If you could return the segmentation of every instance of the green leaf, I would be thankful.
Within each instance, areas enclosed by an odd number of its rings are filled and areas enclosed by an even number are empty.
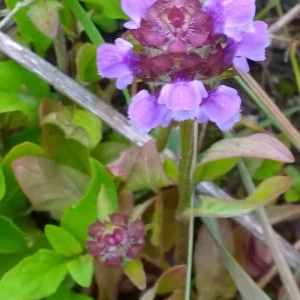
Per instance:
[[[6,155],[1,163],[6,183],[6,191],[3,199],[0,203],[0,212],[7,216],[11,216],[18,215],[22,213],[29,208],[30,204],[26,196],[25,196],[15,178],[12,168],[12,162],[18,158],[29,155],[34,155],[45,156],[46,154],[44,150],[39,146],[29,142],[25,142],[16,146]]]
[[[62,228],[54,225],[46,225],[45,229],[45,233],[49,241],[56,252],[64,256],[70,257],[75,256],[79,254],[83,251],[83,249],[80,243],[68,232]]]
[[[12,253],[20,251],[20,250],[26,246],[26,241],[24,235],[19,229],[19,228],[15,226],[11,220],[6,218],[2,216],[0,216],[0,233],[1,231],[0,238],[0,253]]]
[[[14,16],[14,18],[18,26],[18,30],[23,37],[34,44],[35,48],[40,55],[43,56],[51,44],[51,40],[41,33],[30,20],[27,15],[27,13],[29,9],[29,7],[28,6],[19,10]],[[14,8],[19,1],[17,0],[5,0],[7,8],[11,10]],[[26,78],[20,75],[20,79],[24,79]],[[35,83],[33,80],[33,84]],[[1,71],[1,66],[0,69]]]
[[[116,206],[115,208],[111,200],[107,195],[105,188],[105,187],[102,183],[99,194],[97,198],[97,210],[98,214],[97,214],[99,222],[108,221],[109,221],[109,215],[115,212],[116,210]]]
[[[113,19],[128,19],[128,18],[121,9],[120,0],[109,0],[111,1],[103,0],[82,0],[91,4],[102,7],[106,15]]]
[[[42,298],[54,293],[67,274],[67,267],[66,263],[62,257],[53,251],[41,249],[35,254],[22,260],[21,262],[3,276],[0,282],[0,299],[11,300],[29,300]]]
[[[15,93],[26,92],[32,96],[39,99],[43,98],[47,98],[51,97],[49,85],[37,76],[23,67],[19,64],[13,61],[9,60],[10,61],[4,61],[0,62],[0,83],[1,81],[0,90],[1,92],[10,93]],[[39,41],[41,43],[43,42]]]
[[[64,133],[66,139],[72,139],[76,140],[81,143],[86,147],[91,149],[95,147],[100,141],[102,137],[102,122],[98,117],[91,113],[87,111],[80,109],[66,109],[62,111],[58,112],[54,112],[46,116],[43,120],[43,124],[50,124],[55,125],[61,129]]]
[[[86,256],[81,256],[77,258],[67,262],[67,266],[70,274],[76,283],[83,287],[88,287],[90,286],[92,281],[94,268],[93,265],[93,260],[91,256],[89,255],[84,255]]]
[[[48,300],[93,300],[95,299],[82,294],[75,293],[67,286],[62,284],[57,290],[55,293],[45,299]]]
[[[200,163],[196,168],[194,175],[195,182],[199,182],[202,180],[215,179],[214,173],[220,176],[228,172],[236,163],[238,158],[243,157],[254,157],[274,160],[287,163],[294,161],[294,157],[288,148],[277,139],[270,135],[262,133],[258,133],[250,136],[249,137],[225,139],[218,142],[208,149]],[[222,162],[215,162],[220,160]]]
[[[256,284],[251,278],[235,260],[232,256],[227,250],[223,244],[220,235],[220,231],[218,230],[218,226],[215,219],[206,217],[202,219],[204,223],[209,230],[211,234],[217,245],[224,263],[231,275],[234,280],[236,285],[244,300],[251,300],[255,299],[264,300],[271,300]]]
[[[68,206],[62,218],[61,223],[62,228],[63,228],[69,232],[79,241],[84,245],[88,237],[87,232],[90,225],[97,220],[97,206],[98,196],[100,191],[101,185],[104,185],[107,195],[110,200],[115,211],[117,211],[117,194],[116,187],[114,183],[110,178],[104,168],[100,163],[93,159],[91,159],[92,171],[92,180],[88,189],[86,193],[75,206]]]
[[[166,174],[174,183],[178,183],[178,166],[171,160],[167,158],[164,163],[164,169]]]
[[[227,200],[219,199],[207,196],[200,196],[201,202],[200,206],[193,209],[194,216],[206,216],[223,217],[227,218],[254,211],[259,207],[263,206],[271,202],[288,189],[292,185],[293,181],[292,177],[277,176],[265,180],[256,189],[255,193],[243,200]],[[183,212],[183,217],[189,217],[190,212],[189,208]]]
[[[15,176],[24,193],[26,194],[35,210],[42,211],[49,211],[54,218],[59,219],[61,215],[64,211],[67,205],[71,203],[75,203],[80,199],[87,189],[90,179],[88,176],[70,167],[56,164],[52,159],[40,156],[26,156],[13,161],[13,168]]]
[[[77,70],[79,79],[84,82],[98,82],[100,79],[99,73],[96,64],[96,52],[97,48],[92,44],[86,43],[81,46],[77,52],[76,61]]]
[[[59,18],[58,9],[63,6],[57,1],[46,0],[48,1],[42,1],[36,2],[30,5],[29,11],[27,13],[28,16],[37,29],[50,39],[54,39],[57,33],[59,26]]]
[[[146,277],[142,262],[141,261],[140,259],[136,259],[126,264],[125,265],[123,269],[124,272],[129,278],[135,286],[141,290],[145,290],[146,288]]]
[[[217,178],[222,176],[232,169],[236,164],[238,160],[238,158],[230,158],[228,159],[223,159],[200,164],[196,169],[194,174],[195,182],[199,182],[205,180],[213,180]]]
[[[37,123],[38,119],[37,112],[39,102],[40,101],[24,93],[10,93],[0,92],[0,113],[5,113],[18,111],[22,113],[26,116],[29,121],[33,121]],[[21,121],[16,124],[17,125],[11,126],[11,124],[9,128],[14,128],[22,126],[24,126]]]
[[[1,201],[5,194],[6,190],[5,179],[3,169],[0,164],[0,201]]]

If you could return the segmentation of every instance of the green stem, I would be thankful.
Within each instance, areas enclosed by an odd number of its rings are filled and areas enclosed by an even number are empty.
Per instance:
[[[193,120],[187,120],[180,123],[180,153],[181,155],[179,165],[179,196],[178,213],[181,213],[186,206],[188,206],[192,195],[194,191],[193,173],[193,169],[195,162],[195,155],[197,143],[195,145],[195,140],[197,137],[197,130]]]
[[[185,207],[190,206],[191,212],[188,226],[180,219],[181,233],[177,235],[176,249],[178,258],[185,259],[187,265],[186,279],[185,296],[184,300],[190,300],[191,288],[191,283],[193,248],[194,222],[193,210],[194,204],[194,190],[195,188],[193,175],[195,167],[197,150],[197,141],[198,133],[197,135],[198,123],[193,120],[186,120],[180,124],[180,145],[181,155],[179,165],[179,201],[177,210],[178,216],[183,211]],[[186,246],[188,243],[188,249]]]
[[[77,0],[66,0],[67,3],[69,7],[72,11],[76,17],[76,19],[80,22],[89,38],[95,46],[99,46],[99,45],[104,43],[105,42],[103,38],[94,24],[89,17],[84,9]]]
[[[58,30],[56,35],[54,39],[54,47],[57,61],[58,69],[62,72],[66,74],[68,73],[68,68],[69,62],[66,44],[66,41],[64,31],[62,26],[60,22],[59,23]]]
[[[172,127],[172,123],[169,123],[171,124],[167,127],[161,127],[161,125],[158,129],[158,134],[156,140],[156,147],[158,152],[162,152],[165,149],[168,142],[168,140]]]
[[[286,289],[287,294],[291,300],[300,300],[300,293],[297,284],[289,267],[282,253],[278,244],[272,227],[269,222],[268,217],[264,208],[260,208],[257,210],[257,214],[260,220],[264,233],[266,237],[267,243],[271,252],[279,273],[282,281]],[[238,163],[239,170],[242,177],[243,182],[248,194],[253,194],[256,189],[249,172],[243,160],[241,158]]]

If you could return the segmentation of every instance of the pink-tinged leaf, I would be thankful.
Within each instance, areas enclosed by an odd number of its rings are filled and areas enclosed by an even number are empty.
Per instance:
[[[164,170],[163,165],[158,152],[156,148],[155,140],[151,140],[146,143],[140,148],[138,153],[130,175],[126,185],[123,191],[133,191],[145,189],[149,188],[155,191],[159,189],[173,184],[172,180],[167,177]]]
[[[290,150],[276,138],[268,134],[262,133],[257,133],[248,137],[236,138],[231,138],[222,140],[216,143],[208,149],[206,154],[200,164],[207,162],[221,159],[237,157],[254,157],[274,160],[283,162],[288,163],[294,162],[294,157]]]
[[[56,164],[53,159],[39,156],[26,156],[21,158],[14,160],[12,166],[15,176],[21,188],[30,201],[34,209],[38,211],[49,211],[53,217],[58,219],[69,204],[77,202],[84,194],[88,186],[90,179],[88,176],[70,167]]]
[[[127,149],[121,152],[120,157],[115,161],[111,163],[106,166],[114,176],[120,177],[123,176],[129,176],[131,172],[137,156],[139,152],[140,147],[132,147],[134,148]]]
[[[141,290],[145,290],[146,286],[146,277],[142,262],[141,261],[139,258],[128,263],[124,266],[124,272],[129,278],[135,286]]]
[[[141,300],[152,300],[155,298],[156,294],[161,294],[161,295],[170,293],[182,288],[185,286],[186,274],[186,266],[184,265],[178,265],[176,266],[171,268],[164,272],[158,279],[156,283],[153,288],[149,289],[141,298]]]
[[[233,169],[239,157],[249,157],[266,159],[278,161],[286,163],[290,163],[294,161],[294,158],[290,150],[281,142],[273,136],[263,133],[257,133],[248,137],[224,139],[216,143],[207,150],[205,155],[198,166],[196,168],[194,176],[195,181],[199,182],[202,180],[211,180],[228,172],[232,167]]]
[[[27,14],[30,19],[39,30],[48,37],[52,39],[55,37],[59,26],[59,18],[58,9],[63,6],[57,1],[49,1],[43,1],[37,2],[32,4]]]

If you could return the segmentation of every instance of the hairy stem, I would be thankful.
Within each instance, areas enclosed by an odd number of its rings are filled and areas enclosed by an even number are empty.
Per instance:
[[[270,250],[275,263],[277,267],[282,281],[286,289],[287,294],[291,300],[300,300],[300,293],[297,284],[291,271],[283,255],[277,242],[273,228],[271,226],[264,208],[260,208],[256,211],[258,216],[261,224]],[[241,158],[238,165],[243,182],[248,194],[253,194],[256,188],[254,184],[247,168],[243,160]]]
[[[195,187],[193,177],[195,167],[197,147],[197,131],[198,125],[196,121],[190,120],[186,120],[180,124],[180,145],[181,155],[179,165],[179,201],[177,211],[178,217],[186,206],[190,206],[191,210],[191,214],[189,224],[185,223],[182,219],[179,219],[178,226],[178,231],[177,231],[175,259],[178,264],[187,262],[187,273],[186,278],[185,299],[190,300],[190,291],[192,267],[193,238],[194,222],[193,212],[194,200],[194,191]]]

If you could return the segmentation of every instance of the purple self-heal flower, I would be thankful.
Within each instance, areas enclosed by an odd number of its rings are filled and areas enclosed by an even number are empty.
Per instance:
[[[106,44],[100,45],[97,51],[97,66],[100,74],[105,77],[110,78],[117,78],[116,85],[118,89],[122,89],[133,82],[135,76],[140,72],[139,65],[139,59],[132,49],[134,47],[130,43],[123,39],[119,38],[115,40],[115,45],[111,44]]]
[[[215,123],[222,130],[227,130],[233,126],[239,119],[239,115],[241,102],[241,99],[235,89],[222,85],[221,84],[218,88],[210,92],[207,98],[203,100],[200,106],[201,111],[198,117],[198,123],[204,123],[208,119]]]
[[[203,5],[204,10],[210,14],[213,20],[214,33],[222,35],[223,34],[239,42],[242,38],[241,34],[243,31],[248,32],[253,32],[253,20],[255,13],[255,0],[206,0]]]
[[[270,44],[270,41],[268,31],[268,27],[266,23],[261,21],[256,21],[254,24],[254,32],[250,33],[245,33],[247,32],[242,33],[242,40],[238,42],[231,40],[225,50],[233,53],[233,65],[241,70],[245,72],[249,72],[249,66],[247,60],[248,59],[255,61],[264,61],[266,57],[265,56],[265,51],[266,47]]]
[[[125,22],[124,26],[129,29],[135,29],[139,28],[141,20],[145,15],[147,10],[158,0],[122,0],[121,5],[123,10],[132,20],[133,21]]]
[[[150,94],[147,90],[142,90],[133,97],[132,98],[132,102],[129,106],[128,111],[128,115],[131,121],[131,124],[143,132],[148,132],[154,128],[160,125],[167,127],[170,121],[169,117],[166,121],[167,109],[164,105],[160,105],[157,101],[157,97]]]
[[[198,80],[188,81],[183,80],[179,80],[169,84],[164,85],[161,90],[160,94],[158,98],[158,103],[166,106],[172,114],[172,118],[178,121],[183,121],[188,119],[192,119],[196,118],[199,113],[199,106],[203,98],[207,98],[208,94],[202,82]]]

